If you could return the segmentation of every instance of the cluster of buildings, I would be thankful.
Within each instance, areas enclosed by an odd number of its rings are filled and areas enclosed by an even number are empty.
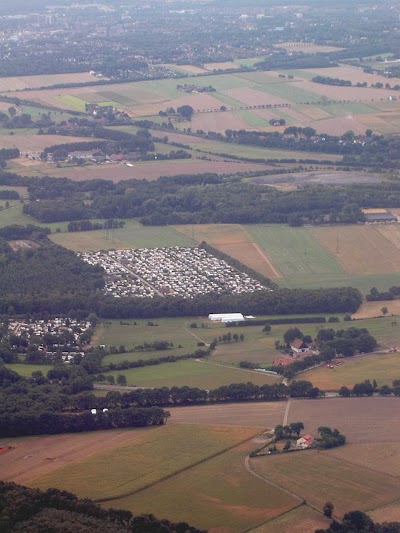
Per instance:
[[[262,284],[230,266],[228,263],[211,255],[204,250],[197,248],[169,247],[165,248],[138,249],[101,252],[90,252],[79,254],[82,259],[92,265],[100,265],[104,268],[106,275],[106,292],[116,297],[131,296],[146,298],[151,298],[155,296],[179,296],[185,298],[190,298],[207,293],[226,293],[236,294],[266,290]]]
[[[18,342],[16,337],[20,339],[19,347],[24,344],[28,345],[32,343],[36,344],[39,350],[47,355],[51,355],[60,350],[64,361],[68,361],[78,354],[83,355],[82,346],[90,342],[90,335],[89,331],[92,327],[91,321],[85,320],[81,321],[70,318],[55,318],[47,320],[10,320],[8,327],[8,335],[12,344],[17,346]]]

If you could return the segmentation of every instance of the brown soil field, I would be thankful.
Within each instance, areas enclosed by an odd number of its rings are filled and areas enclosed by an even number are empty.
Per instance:
[[[352,130],[356,134],[364,134],[367,126],[359,120],[359,118],[352,115],[341,117],[336,117],[313,121],[309,122],[309,126],[315,129],[319,133],[326,133],[332,135],[341,135],[348,130]]]
[[[87,141],[87,138],[75,137],[68,137],[60,135],[47,135],[25,134],[20,134],[16,133],[13,135],[0,135],[0,148],[8,148],[17,147],[24,151],[38,151],[50,146],[60,144],[78,142],[83,142]]]
[[[215,131],[223,133],[227,129],[237,130],[242,129],[249,129],[249,125],[234,111],[226,111],[228,112],[208,113],[200,113],[192,115],[191,126],[193,130]],[[185,127],[185,123],[182,123],[183,127]]]
[[[199,243],[205,241],[222,252],[238,260],[247,266],[268,277],[280,278],[281,274],[274,266],[267,253],[255,242],[242,225],[231,224],[210,224],[212,225],[186,226],[175,226],[174,229],[194,239]]]
[[[317,428],[321,425],[337,428],[345,435],[348,443],[383,443],[389,441],[394,442],[400,440],[400,424],[398,424],[398,411],[400,404],[399,398],[393,397],[386,398],[382,397],[367,397],[363,398],[331,398],[312,401],[306,400],[291,400],[288,415],[288,423],[302,420],[308,433],[317,434]]]
[[[227,70],[231,69],[238,68],[238,65],[233,62],[221,62],[219,63],[208,63],[204,64],[204,68],[208,71],[219,70]],[[241,60],[237,61],[240,62],[240,61]]]
[[[199,424],[203,424],[212,425],[219,424],[273,428],[278,424],[282,423],[286,407],[286,402],[262,402],[258,403],[240,404],[212,405],[186,407],[168,408],[171,415],[168,423]]]
[[[332,118],[332,116],[329,112],[329,105],[323,108],[319,107],[315,105],[309,105],[301,104],[296,106],[297,110],[307,116],[312,120],[317,121],[325,119]],[[285,113],[289,110],[285,109]]]
[[[105,450],[125,443],[132,442],[151,429],[118,430],[94,431],[94,432],[32,437],[27,437],[16,439],[2,439],[2,444],[16,447],[0,457],[1,480],[12,481],[23,484],[29,480],[52,472],[73,462],[85,459]]]
[[[172,68],[176,67],[191,74],[199,74],[207,72],[209,69],[196,66],[192,65],[177,65],[165,64],[164,66],[168,68]]]
[[[382,75],[364,73],[361,68],[346,66],[341,66],[339,67],[308,69],[304,69],[314,76],[324,76],[333,78],[337,78],[345,80],[350,80],[353,84],[367,82],[369,87],[373,83],[379,82],[385,84],[389,82],[392,86],[400,83],[400,78],[391,78],[390,80]]]
[[[79,73],[61,74],[45,75],[14,77],[0,78],[0,91],[15,91],[27,89],[32,89],[60,84],[93,82],[97,80],[96,77],[87,72],[88,73]]]
[[[266,105],[285,104],[289,103],[289,101],[274,95],[265,93],[251,88],[242,87],[222,91],[222,93],[243,103],[243,104],[251,106],[256,105]]]
[[[30,249],[39,248],[39,244],[33,241],[29,240],[11,240],[7,242],[14,251],[21,249]]]
[[[251,530],[251,533],[309,533],[318,529],[325,529],[327,526],[327,519],[323,517],[322,513],[319,513],[306,505],[303,505],[286,513],[256,528]]]
[[[391,301],[364,302],[357,312],[352,315],[353,318],[358,319],[362,319],[379,317],[383,316],[381,311],[382,307],[387,307],[389,312],[387,316],[394,315],[400,315],[400,300],[389,300]]]
[[[134,167],[129,167],[123,164],[97,165],[93,165],[85,167],[79,167],[57,168],[52,166],[48,166],[47,174],[57,177],[67,177],[76,181],[94,179],[109,179],[116,182],[128,179],[139,179],[156,180],[161,176],[173,176],[181,174],[199,174],[208,172],[222,174],[232,174],[239,172],[262,170],[267,167],[263,165],[252,163],[229,162],[217,161],[187,160],[173,160],[169,161],[156,161],[135,163]]]
[[[400,271],[400,250],[395,247],[390,241],[382,237],[381,233],[375,229],[375,226],[353,225],[351,226],[344,226],[320,228],[310,228],[311,234],[319,240],[336,258],[348,272],[355,274],[373,274],[395,272]]]
[[[281,487],[289,490],[309,503],[322,509],[326,501],[333,501],[335,508],[335,515],[337,516],[354,509],[364,510],[390,503],[400,498],[400,486],[397,478],[349,463],[340,460],[323,451],[309,450],[299,453],[279,454],[261,457],[251,458],[250,463],[255,472]]]
[[[375,509],[367,513],[375,521],[379,523],[385,522],[400,521],[400,500],[392,503],[388,505]]]
[[[349,444],[345,446],[327,451],[327,454],[343,462],[360,466],[398,478],[400,475],[400,446],[398,441],[394,442],[385,442],[384,446],[380,443]],[[391,434],[388,430],[387,437],[390,440]]]
[[[376,226],[376,230],[382,235],[382,237],[386,239],[391,243],[398,249],[400,250],[400,224],[383,224]]]
[[[388,100],[389,96],[393,96],[395,93],[390,90],[382,88],[382,89],[336,86],[324,84],[315,83],[311,81],[303,81],[301,84],[301,88],[316,93],[316,99],[319,94],[324,95],[335,101],[377,101],[383,99]]]

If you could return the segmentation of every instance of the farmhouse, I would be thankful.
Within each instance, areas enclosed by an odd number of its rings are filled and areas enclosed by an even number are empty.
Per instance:
[[[313,347],[313,343],[308,343],[304,341],[301,339],[296,338],[291,344],[291,348],[293,352],[298,353],[309,353]]]
[[[310,447],[314,442],[315,440],[313,436],[309,434],[307,434],[297,440],[296,443],[296,447],[301,449],[305,449]]]

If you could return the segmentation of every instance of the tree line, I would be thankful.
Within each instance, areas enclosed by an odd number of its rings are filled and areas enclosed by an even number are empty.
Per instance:
[[[175,523],[165,519],[159,520],[153,515],[139,515],[135,516],[129,511],[118,509],[101,507],[89,499],[80,499],[72,493],[51,488],[44,491],[23,486],[8,482],[0,481],[0,497],[2,504],[0,508],[0,521],[3,533],[31,533],[39,531],[61,531],[60,527],[66,528],[70,531],[85,531],[85,533],[97,533],[101,530],[105,533],[175,533],[205,533],[205,531],[195,528],[184,522]]]

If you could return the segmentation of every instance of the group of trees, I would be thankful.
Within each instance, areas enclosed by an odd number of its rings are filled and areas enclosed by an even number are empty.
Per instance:
[[[370,293],[366,295],[366,301],[381,301],[392,300],[400,297],[400,286],[391,286],[388,291],[384,291],[380,292],[376,287],[371,288]]]
[[[356,397],[365,396],[371,396],[377,393],[381,396],[389,396],[393,394],[395,396],[400,396],[400,380],[397,379],[392,381],[392,387],[386,384],[380,387],[379,388],[375,379],[371,384],[370,380],[366,380],[360,383],[353,385],[355,386],[351,389],[346,386],[342,386],[339,391],[339,395],[342,397],[358,396]]]
[[[89,220],[73,221],[68,224],[67,229],[70,232],[91,231],[105,229],[105,230],[121,228],[125,226],[125,221],[120,221],[112,219],[109,219],[103,222],[105,223],[97,222],[92,222]]]
[[[341,522],[333,520],[327,529],[319,529],[315,530],[315,533],[400,533],[400,522],[393,522],[375,523],[366,513],[357,510],[345,513]],[[332,516],[333,506],[330,502],[328,502],[324,507],[324,514],[329,518]]]
[[[72,493],[55,489],[49,489],[43,491],[26,487],[12,483],[0,481],[0,499],[2,503],[0,507],[0,522],[3,533],[32,533],[40,531],[51,531],[55,533],[61,533],[67,531],[85,531],[85,533],[97,533],[101,530],[105,533],[169,533],[206,533],[183,522],[174,523],[167,520],[160,520],[152,515],[140,515],[134,516],[130,511],[101,507],[88,499],[79,499]]]

